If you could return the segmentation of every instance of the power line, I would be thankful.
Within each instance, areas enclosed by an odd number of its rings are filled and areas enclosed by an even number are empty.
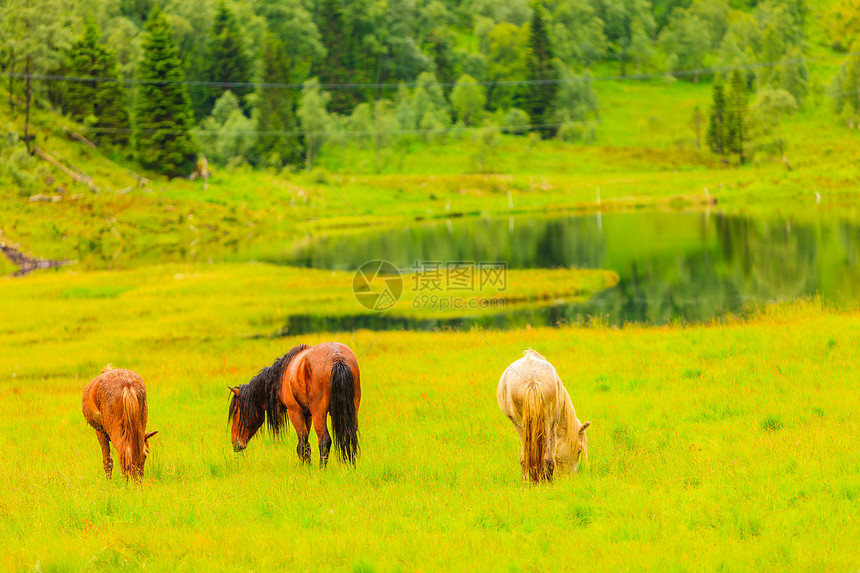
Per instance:
[[[434,128],[408,129],[374,130],[322,130],[314,131],[292,130],[234,130],[230,131],[195,129],[188,130],[197,134],[218,136],[229,135],[235,136],[252,135],[274,136],[295,135],[369,135],[388,134],[418,134],[438,132],[443,133],[478,131],[485,129],[504,130],[523,130],[556,128],[561,127],[565,123],[545,123],[541,124],[473,126],[453,126]],[[186,131],[168,131],[157,129],[107,128],[81,126],[82,130],[93,133],[120,133],[124,134],[139,133],[158,133],[168,135],[184,135]]]
[[[582,83],[593,81],[612,81],[641,80],[671,77],[682,77],[717,74],[738,70],[754,70],[781,67],[809,62],[848,58],[852,56],[860,55],[860,50],[842,55],[812,58],[796,58],[774,62],[765,62],[728,66],[700,68],[630,75],[585,76],[537,80],[515,80],[477,81],[476,85],[491,86],[546,85],[551,84]],[[230,88],[297,89],[305,89],[305,85],[301,83],[235,82],[223,82],[192,80],[156,80],[129,78],[86,77],[57,74],[29,74],[17,72],[0,72],[0,76],[22,79],[27,78],[46,81],[60,81],[78,83],[104,83],[117,82],[128,86],[135,85],[165,85],[182,84],[198,87]],[[331,90],[366,89],[397,89],[402,86],[409,88],[434,86],[445,87],[454,87],[457,82],[420,82],[415,81],[395,83],[331,83],[315,84],[321,89]]]

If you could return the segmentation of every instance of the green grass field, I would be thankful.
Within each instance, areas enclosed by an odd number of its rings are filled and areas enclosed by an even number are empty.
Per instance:
[[[37,257],[77,259],[77,265],[20,279],[0,278],[0,564],[2,571],[241,571],[282,570],[405,571],[468,570],[855,571],[860,569],[860,448],[858,380],[860,317],[856,304],[838,310],[818,300],[780,304],[704,325],[609,328],[595,318],[587,327],[423,332],[360,332],[280,336],[291,314],[347,315],[360,310],[351,292],[352,273],[247,263],[279,248],[313,243],[325,235],[365,232],[451,218],[628,210],[705,210],[706,194],[719,200],[713,211],[814,221],[823,213],[851,224],[860,221],[860,134],[833,119],[824,88],[840,62],[829,53],[809,70],[817,86],[805,107],[783,125],[792,170],[770,157],[737,168],[695,148],[688,123],[693,107],[708,108],[710,83],[596,82],[602,119],[592,146],[504,135],[479,159],[472,136],[389,149],[377,174],[373,151],[358,144],[329,145],[312,173],[216,169],[206,192],[201,182],[153,177],[141,187],[129,160],[88,149],[62,130],[78,127],[40,108],[33,117],[37,145],[94,179],[96,193],[36,157],[25,157],[11,136],[0,141],[0,238]],[[295,345],[338,339],[356,351],[362,373],[361,456],[355,470],[333,461],[325,471],[318,470],[315,438],[311,468],[299,465],[292,432],[282,442],[258,435],[243,454],[233,454],[227,424],[228,386],[240,385]],[[495,405],[495,387],[502,372],[527,346],[539,350],[559,369],[581,420],[589,420],[590,458],[577,476],[560,477],[552,485],[526,486],[520,479],[517,434]],[[81,389],[107,363],[138,371],[147,381],[152,451],[142,484],[104,480],[99,444],[80,412]],[[612,270],[509,270],[510,293],[465,293],[470,298],[503,296],[514,311],[588,296],[619,281]],[[660,219],[613,239],[633,251],[660,234]],[[392,315],[427,318],[407,304],[422,293],[408,291]],[[23,121],[0,105],[0,125],[21,134]],[[56,194],[60,186],[66,191],[61,201],[30,201],[31,196]],[[0,257],[0,275],[16,269]]]
[[[360,332],[274,339],[249,336],[278,326],[277,316],[313,303],[280,287],[306,272],[261,265],[207,266],[165,266],[121,273],[47,273],[24,280],[0,280],[0,389],[0,471],[5,478],[0,499],[0,569],[12,571],[127,570],[168,571],[348,570],[359,571],[568,569],[581,562],[596,570],[852,570],[860,566],[856,549],[860,464],[856,382],[860,322],[856,311],[832,311],[817,302],[786,304],[755,313],[750,320],[682,328],[574,328],[452,333]],[[337,339],[356,351],[362,372],[361,457],[355,470],[333,461],[324,472],[314,464],[302,468],[295,453],[294,432],[281,441],[258,435],[243,454],[233,454],[226,420],[229,386],[243,383],[298,342],[313,343]],[[560,477],[552,485],[526,486],[520,481],[517,434],[495,405],[495,386],[501,373],[527,346],[541,350],[558,368],[582,420],[591,419],[589,461],[576,476]],[[98,443],[80,413],[80,390],[108,362],[140,372],[148,384],[150,430],[158,430],[141,485],[104,480]]]

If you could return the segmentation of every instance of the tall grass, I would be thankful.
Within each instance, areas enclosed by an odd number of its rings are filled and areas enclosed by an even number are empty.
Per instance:
[[[139,272],[80,275],[64,272],[0,284],[0,475],[0,569],[14,571],[116,570],[188,571],[239,570],[547,570],[577,566],[594,570],[785,570],[851,570],[860,566],[854,542],[860,535],[856,513],[860,482],[856,379],[860,323],[856,312],[833,312],[812,301],[768,308],[747,321],[682,328],[579,328],[431,333],[369,332],[312,335],[301,339],[255,339],[242,336],[248,325],[296,304],[289,289],[256,305],[253,289],[214,288],[200,268],[153,270],[150,282]],[[299,464],[292,431],[282,442],[260,434],[243,454],[232,453],[226,420],[229,386],[244,382],[295,344],[337,339],[353,347],[362,373],[361,456],[355,470],[333,461],[325,471]],[[578,475],[563,477],[548,486],[527,486],[520,481],[518,436],[496,406],[494,391],[501,371],[527,347],[539,349],[559,370],[581,419],[591,419],[589,460]],[[150,430],[158,430],[141,485],[104,480],[98,443],[79,411],[81,388],[107,362],[136,370],[147,380]]]

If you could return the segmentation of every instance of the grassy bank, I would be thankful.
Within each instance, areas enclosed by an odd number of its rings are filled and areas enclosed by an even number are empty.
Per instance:
[[[26,158],[21,145],[0,144],[5,167],[0,170],[0,226],[7,240],[40,257],[75,259],[89,269],[124,268],[157,262],[223,260],[257,245],[292,240],[302,235],[387,228],[437,218],[555,213],[581,213],[648,208],[702,209],[708,206],[724,211],[802,217],[825,210],[857,221],[856,198],[859,184],[857,130],[849,130],[833,119],[823,87],[834,65],[830,60],[825,72],[812,67],[818,85],[800,112],[786,119],[782,127],[790,170],[776,157],[761,157],[742,167],[729,166],[707,151],[698,149],[688,121],[694,107],[708,109],[711,86],[708,82],[604,81],[595,83],[603,106],[597,140],[588,145],[504,135],[487,147],[470,132],[431,143],[416,139],[387,149],[378,173],[373,148],[361,140],[332,140],[323,151],[318,169],[275,173],[241,168],[230,170],[216,168],[206,190],[202,181],[167,180],[145,172],[138,179],[138,167],[126,160],[91,149],[71,136],[78,126],[45,110],[36,110],[33,120],[37,145],[68,167],[92,177],[95,191],[37,156]],[[23,117],[9,118],[7,108],[0,108],[0,121],[12,132],[22,133]],[[35,196],[58,201],[32,201]]]
[[[330,568],[363,571],[424,570],[547,570],[587,554],[591,569],[748,570],[850,570],[859,566],[853,540],[860,534],[855,516],[859,491],[856,370],[860,332],[857,312],[833,312],[814,302],[775,306],[742,323],[732,321],[690,328],[577,328],[431,333],[367,332],[273,339],[247,336],[278,327],[278,314],[329,301],[301,271],[246,264],[222,276],[204,266],[159,267],[126,273],[56,273],[0,283],[0,398],[0,470],[5,478],[0,500],[0,568],[7,570],[237,570]],[[298,342],[311,343],[335,339],[349,344],[359,357],[362,374],[361,457],[355,471],[334,463],[325,471],[299,466],[291,433],[283,443],[257,436],[243,456],[232,453],[226,419],[229,385],[241,384]],[[517,435],[495,404],[494,389],[502,370],[530,345],[557,365],[581,419],[591,419],[589,461],[578,476],[559,478],[552,486],[526,487],[519,478]],[[98,442],[80,413],[81,388],[107,362],[139,371],[148,382],[150,429],[159,430],[141,486],[103,480]]]

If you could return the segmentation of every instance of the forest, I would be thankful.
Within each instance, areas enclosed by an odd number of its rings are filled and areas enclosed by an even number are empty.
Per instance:
[[[375,149],[377,171],[382,150],[408,146],[413,140],[440,141],[468,136],[490,145],[502,134],[585,143],[599,139],[603,110],[594,83],[603,79],[662,79],[667,83],[713,81],[712,104],[676,121],[691,124],[697,144],[734,165],[758,156],[781,157],[786,147],[779,123],[807,104],[811,92],[824,94],[837,122],[855,128],[860,110],[860,58],[855,45],[860,29],[858,0],[839,0],[830,5],[811,38],[807,0],[547,0],[352,0],[255,0],[243,3],[220,0],[98,0],[4,0],[0,6],[0,63],[11,115],[26,117],[22,134],[12,129],[5,147],[20,146],[33,153],[30,113],[34,106],[60,112],[78,123],[84,138],[151,172],[172,176],[190,176],[201,156],[218,166],[250,165],[255,168],[312,168],[326,142]],[[840,65],[827,84],[809,78],[808,62],[815,42],[840,56]]]

